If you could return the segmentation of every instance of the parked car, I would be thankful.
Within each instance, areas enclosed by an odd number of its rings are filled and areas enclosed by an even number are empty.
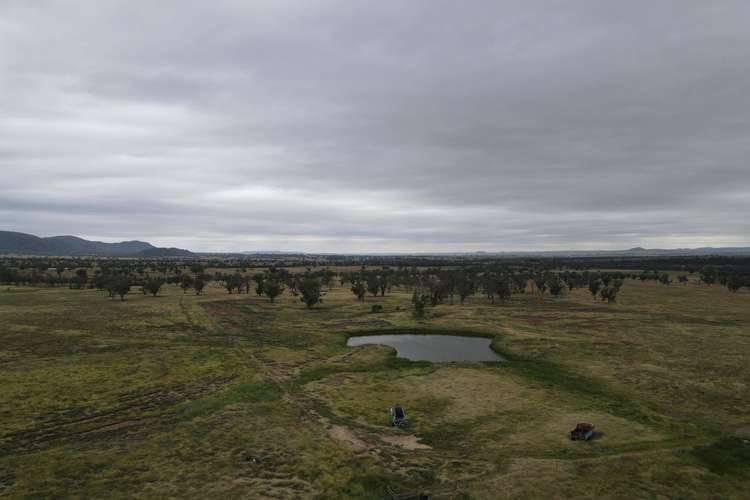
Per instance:
[[[571,440],[582,440],[586,441],[590,440],[593,436],[594,432],[594,425],[590,423],[578,423],[575,428],[575,429],[571,431],[570,436]]]

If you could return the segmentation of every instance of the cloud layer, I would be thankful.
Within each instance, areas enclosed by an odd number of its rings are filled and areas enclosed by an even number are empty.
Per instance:
[[[750,83],[750,4],[743,1],[509,1],[491,2],[287,1],[136,2],[96,0],[72,2],[9,0],[0,5],[0,227],[44,235],[67,233],[108,240],[137,238],[197,250],[442,251],[750,245],[750,99],[746,96]]]

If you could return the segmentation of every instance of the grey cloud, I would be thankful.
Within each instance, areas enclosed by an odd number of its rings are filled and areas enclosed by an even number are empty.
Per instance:
[[[6,2],[0,9],[0,215],[2,227],[42,234],[77,233],[104,239],[147,237],[164,244],[186,243],[197,250],[276,248],[317,251],[521,249],[750,244],[750,226],[744,215],[750,208],[750,103],[745,94],[750,85],[750,32],[745,28],[750,6],[740,2],[661,1],[609,2],[294,2],[78,2],[74,11],[67,2]]]

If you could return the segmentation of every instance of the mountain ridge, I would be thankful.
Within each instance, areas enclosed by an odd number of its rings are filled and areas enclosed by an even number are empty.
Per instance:
[[[35,254],[42,255],[75,256],[87,255],[117,257],[154,257],[187,256],[192,255],[190,251],[174,248],[159,248],[147,242],[133,240],[111,243],[87,240],[76,236],[67,235],[47,237],[40,237],[30,234],[12,231],[0,231],[0,253]]]
[[[167,257],[189,257],[199,255],[233,255],[237,256],[270,255],[282,256],[289,255],[350,255],[397,256],[514,257],[537,257],[541,258],[564,257],[627,257],[692,256],[750,256],[750,247],[708,247],[667,249],[635,247],[622,250],[560,250],[514,251],[419,252],[336,253],[324,252],[284,251],[274,250],[235,252],[193,252],[183,249],[171,247],[157,247],[147,242],[136,240],[109,243],[88,240],[72,235],[44,237],[13,231],[0,231],[0,254],[24,254],[70,256],[91,255],[95,256],[156,258]]]

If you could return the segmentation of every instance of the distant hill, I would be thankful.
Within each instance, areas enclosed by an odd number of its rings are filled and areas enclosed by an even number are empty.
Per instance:
[[[0,253],[29,254],[65,256],[91,255],[96,256],[127,257],[155,257],[188,256],[192,255],[190,251],[174,248],[158,248],[146,242],[138,241],[126,241],[115,243],[109,243],[87,240],[73,236],[58,236],[41,238],[30,234],[8,231],[0,231]]]
[[[453,252],[427,253],[398,253],[390,254],[382,253],[377,255],[432,256],[469,257],[490,257],[507,258],[522,257],[545,258],[586,258],[651,257],[702,256],[750,256],[750,247],[709,247],[665,249],[648,249],[640,247],[635,247],[624,250],[551,250],[529,251],[495,251]]]
[[[745,256],[750,255],[750,247],[712,247],[690,248],[664,249],[648,249],[640,247],[636,247],[627,250],[557,251],[533,252],[521,252],[515,255],[543,256],[554,257],[663,257],[686,256]]]
[[[560,258],[589,258],[600,257],[604,258],[651,257],[700,256],[750,256],[750,247],[712,247],[665,249],[648,249],[640,247],[636,247],[625,250],[568,250],[532,251],[501,251],[495,252],[485,251],[469,252],[437,253],[433,254],[427,253],[401,254],[402,255],[474,257],[478,256],[485,257],[509,257]]]
[[[73,236],[38,237],[34,235],[10,231],[0,231],[0,254],[25,254],[67,256],[77,256],[88,255],[95,256],[149,258],[205,256],[232,257],[252,256],[256,258],[291,257],[321,255],[376,255],[440,257],[471,257],[502,258],[523,257],[546,258],[605,258],[697,256],[750,256],[750,247],[714,247],[663,249],[651,249],[637,247],[621,250],[587,250],[515,251],[438,252],[434,253],[417,252],[375,253],[370,254],[364,253],[349,254],[343,253],[317,253],[293,252],[270,250],[227,253],[202,253],[196,254],[185,249],[156,247],[146,242],[134,240],[115,243],[108,243],[87,240]]]

